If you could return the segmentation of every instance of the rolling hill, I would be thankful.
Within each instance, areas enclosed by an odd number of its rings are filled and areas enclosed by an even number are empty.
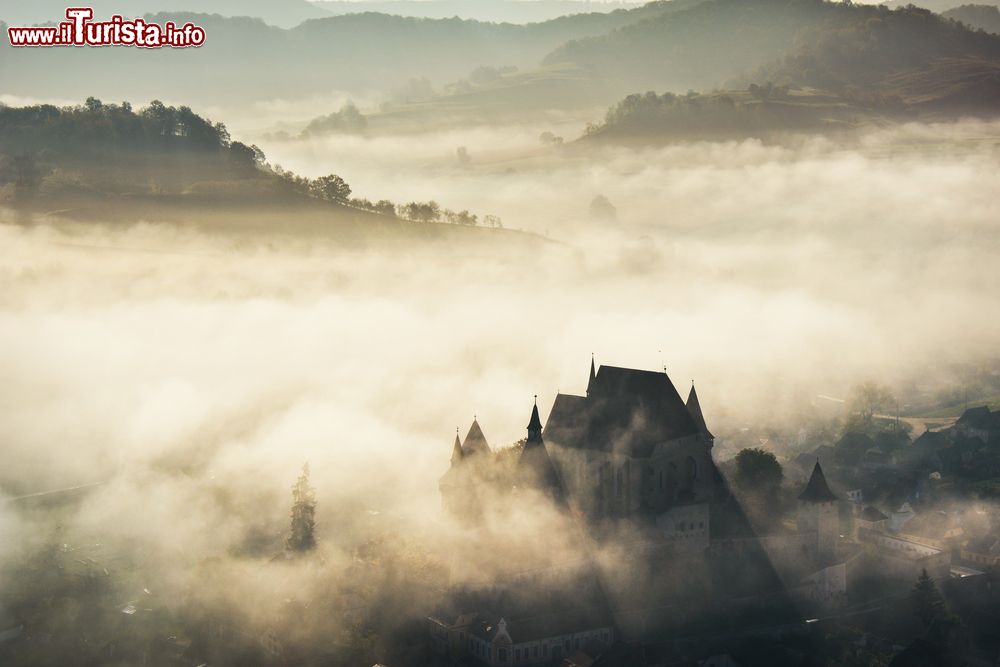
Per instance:
[[[202,48],[185,50],[89,49],[14,49],[0,39],[0,74],[6,94],[38,98],[81,98],[93,95],[106,99],[138,98],[223,103],[313,95],[331,90],[366,93],[390,91],[415,79],[427,79],[433,86],[456,80],[481,65],[534,67],[544,55],[570,39],[602,34],[620,26],[695,4],[698,0],[672,0],[652,3],[636,9],[575,15],[529,25],[500,24],[456,19],[417,19],[374,13],[364,13],[309,20],[291,29],[276,28],[258,19],[184,13],[146,15],[152,21],[192,21],[204,26],[208,37]]]
[[[994,5],[968,4],[943,12],[941,16],[958,21],[972,28],[995,34],[1000,34],[1000,8]]]
[[[340,244],[401,243],[471,239],[485,243],[532,244],[540,240],[538,236],[505,229],[494,217],[477,228],[477,217],[464,210],[457,214],[430,202],[408,202],[397,206],[385,199],[377,202],[351,197],[349,185],[334,175],[310,180],[266,163],[261,150],[232,139],[223,124],[210,122],[187,107],[170,107],[156,101],[137,111],[128,104],[105,104],[91,97],[81,106],[36,105],[23,107],[0,106],[0,206],[13,209],[26,220],[35,215],[106,224],[150,221],[244,233],[311,235],[336,238]]]
[[[815,2],[711,0],[690,10],[625,28],[603,38],[585,40],[557,51],[549,60],[565,59],[608,79],[621,76],[622,67],[634,70],[630,77],[643,89],[671,83],[681,65],[702,56],[705,30],[716,29],[715,40],[740,42],[746,70],[725,82],[726,91],[707,94],[631,94],[609,109],[604,121],[586,139],[623,141],[768,136],[786,132],[827,132],[904,120],[953,118],[965,115],[996,116],[1000,110],[1000,38],[913,6],[891,11],[884,6],[860,6]],[[735,67],[728,54],[713,63],[719,81],[728,67]],[[637,51],[649,62],[643,70],[634,59]],[[777,44],[785,46],[776,56]],[[701,40],[688,36],[701,33]]]

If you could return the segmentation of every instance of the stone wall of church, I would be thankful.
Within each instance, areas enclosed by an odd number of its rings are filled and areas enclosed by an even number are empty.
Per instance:
[[[650,458],[637,458],[595,449],[571,449],[549,444],[549,451],[575,504],[588,515],[604,517],[628,516],[640,513],[660,513],[676,505],[711,501],[716,493],[710,444],[699,436],[691,436],[657,446]]]
[[[705,503],[676,506],[669,509],[656,518],[656,523],[664,538],[686,551],[698,553],[702,552],[708,547],[710,537],[709,506]]]
[[[716,490],[710,444],[699,436],[692,436],[657,446],[649,460],[644,462],[641,493],[643,507],[656,511],[662,511],[679,503],[691,503],[708,502],[714,498]]]
[[[797,528],[800,533],[807,533],[815,537],[815,543],[810,545],[810,558],[831,559],[836,554],[836,545],[840,532],[840,526],[839,509],[836,502],[808,502],[800,501],[797,514]]]
[[[791,587],[790,592],[803,611],[815,613],[841,608],[846,604],[847,592],[847,568],[845,563],[841,562],[829,566],[816,571],[803,578],[798,584]]]

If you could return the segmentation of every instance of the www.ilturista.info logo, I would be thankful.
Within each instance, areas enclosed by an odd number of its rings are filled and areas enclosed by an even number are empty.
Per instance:
[[[65,15],[68,20],[60,22],[57,26],[8,27],[7,32],[12,47],[97,46],[133,46],[145,48],[170,47],[174,48],[199,47],[205,42],[206,34],[203,28],[189,22],[179,27],[173,22],[167,22],[163,25],[147,22],[140,18],[125,20],[121,15],[113,15],[109,21],[92,22],[93,9],[88,7],[72,7],[66,9]]]

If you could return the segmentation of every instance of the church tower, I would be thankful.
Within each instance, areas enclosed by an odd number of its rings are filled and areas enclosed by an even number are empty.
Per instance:
[[[477,420],[474,420],[464,443],[460,441],[457,430],[450,461],[450,467],[440,479],[439,486],[443,508],[451,515],[468,524],[476,523],[481,517],[483,508],[479,495],[478,487],[483,471],[492,461],[492,452]]]
[[[815,534],[815,541],[811,538],[809,542],[810,551],[816,558],[825,561],[834,557],[839,533],[839,518],[838,499],[830,489],[818,460],[817,460],[808,483],[798,499],[798,529],[800,533]]]
[[[558,501],[563,500],[562,486],[554,465],[546,449],[542,436],[542,426],[537,406],[537,395],[527,427],[528,436],[518,462],[517,471],[517,484],[519,488],[535,488],[551,498]]]

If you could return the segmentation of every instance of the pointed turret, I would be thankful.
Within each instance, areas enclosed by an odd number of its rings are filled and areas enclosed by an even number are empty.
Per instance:
[[[542,436],[542,426],[538,411],[536,398],[528,425],[528,436],[518,461],[518,486],[525,488],[534,488],[548,495],[554,499],[559,500],[563,498],[562,489],[557,472],[545,446]]]
[[[808,483],[798,499],[797,520],[798,531],[807,537],[806,554],[822,561],[828,561],[836,556],[840,532],[839,510],[836,502],[838,499],[830,489],[820,464],[817,459]]]
[[[706,424],[695,388],[693,381],[686,403],[687,408],[699,431],[701,433],[710,439],[714,439],[714,437],[708,429]]]
[[[817,460],[815,464],[810,478],[804,490],[799,496],[800,501],[812,503],[818,503],[833,502],[838,500],[829,487],[819,461]]]
[[[528,426],[527,425],[528,437],[527,442],[541,442],[541,437],[542,425],[540,419],[537,406],[537,395],[535,395],[535,404],[534,404]]]
[[[443,507],[448,513],[464,522],[473,523],[480,520],[482,509],[476,488],[477,476],[477,465],[470,465],[467,459],[468,453],[463,451],[456,427],[456,435],[451,458],[451,465],[440,478],[439,485]],[[489,458],[476,456],[472,461],[473,464]]]
[[[464,457],[477,454],[490,454],[491,450],[480,426],[475,418],[466,437],[462,445],[462,452]]]
[[[456,435],[451,458],[451,465],[453,466],[457,465],[462,460],[463,454],[457,428],[456,429]]]
[[[596,372],[594,356],[592,353],[592,358],[588,383],[587,390],[588,397],[593,387],[596,377]]]

